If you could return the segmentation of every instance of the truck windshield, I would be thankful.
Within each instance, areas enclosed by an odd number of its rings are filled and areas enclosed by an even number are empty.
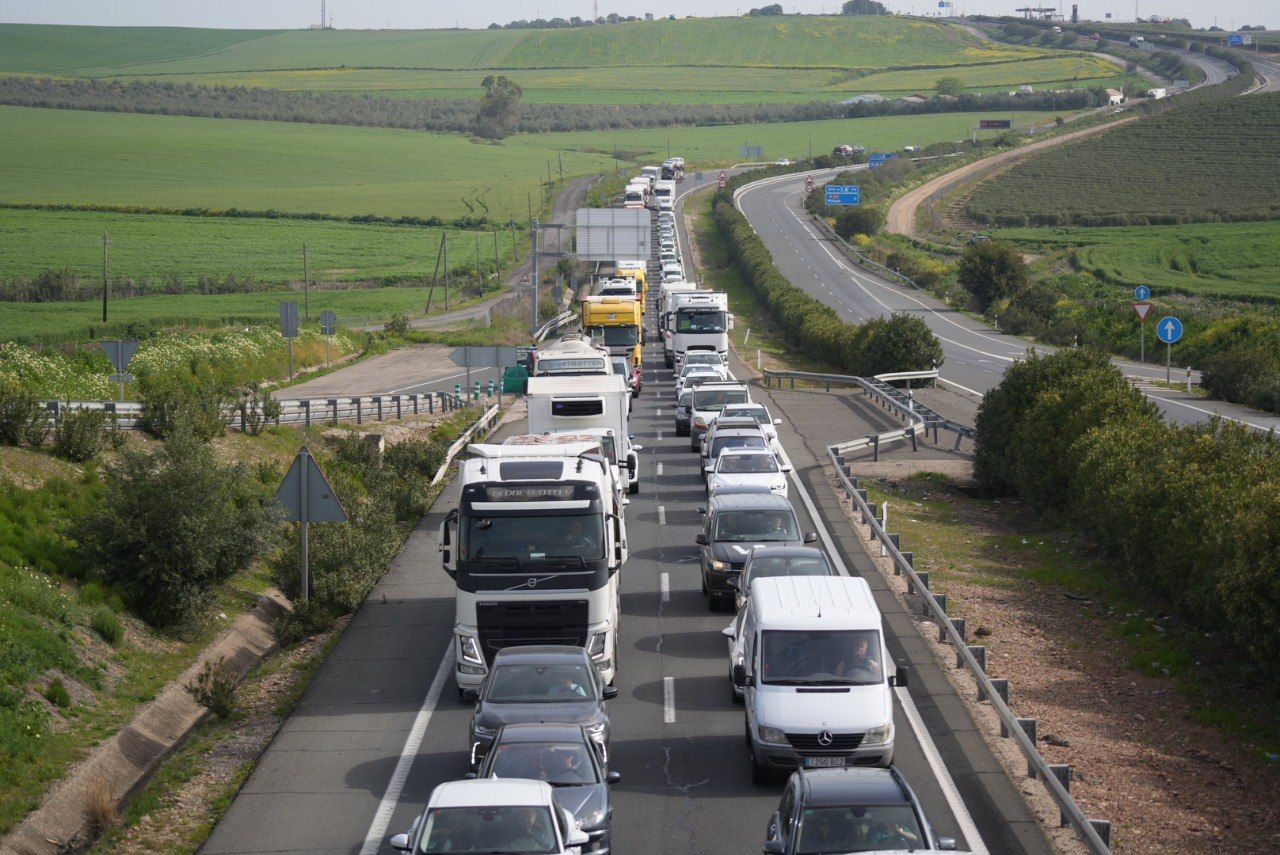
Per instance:
[[[539,806],[475,806],[464,807],[436,808],[428,811],[419,849],[420,853],[476,853],[517,852],[523,855],[550,855],[559,849],[550,810]]]
[[[696,311],[680,310],[677,314],[677,322],[676,329],[677,333],[700,334],[718,334],[726,331],[725,312],[721,311]]]
[[[593,326],[587,332],[593,338],[602,338],[605,346],[619,347],[624,346],[631,347],[637,343],[639,334],[638,327],[634,325],[627,325],[623,326]]]
[[[724,510],[717,513],[714,540],[732,542],[778,542],[799,541],[798,526],[794,516],[789,510]]]
[[[771,685],[873,685],[884,682],[879,633],[874,630],[819,631],[815,630],[784,631],[767,630],[762,634],[761,655],[762,682]]]
[[[692,409],[705,412],[720,412],[726,404],[747,402],[747,391],[743,389],[710,389],[708,390],[699,390],[691,403]]]
[[[604,558],[604,541],[602,519],[596,515],[549,515],[474,517],[468,518],[464,527],[459,556],[462,561],[478,562],[487,559],[515,559],[524,562],[571,558],[594,561]],[[472,567],[471,573],[484,573],[483,568]],[[494,572],[502,572],[507,568],[500,564]]]

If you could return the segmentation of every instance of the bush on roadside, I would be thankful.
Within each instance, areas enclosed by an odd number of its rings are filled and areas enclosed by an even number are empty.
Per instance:
[[[39,398],[15,380],[3,379],[0,383],[0,445],[16,446],[26,442],[36,445],[42,444],[46,425],[46,412]],[[40,442],[32,443],[32,438],[40,438]]]
[[[333,626],[336,617],[329,605],[310,599],[307,603],[295,602],[291,611],[277,619],[274,628],[277,640],[281,647],[290,647],[327,630]]]
[[[942,364],[944,358],[940,342],[921,317],[902,312],[886,317],[872,318],[860,327],[850,340],[845,362],[853,366],[854,373],[860,376],[869,376],[889,372],[928,370]]]
[[[108,608],[101,608],[94,613],[91,623],[93,629],[104,641],[115,646],[124,636],[124,626],[114,612]]]
[[[171,434],[164,446],[151,451],[123,450],[119,462],[106,469],[102,504],[77,521],[74,534],[86,563],[107,582],[124,593],[135,613],[155,626],[168,626],[183,621],[207,605],[208,596],[215,586],[248,566],[270,539],[276,515],[264,492],[242,464],[224,465],[218,461],[209,445],[186,431]]]
[[[83,463],[95,459],[109,442],[110,418],[104,410],[63,408],[58,417],[54,427],[53,452],[70,461]]]
[[[408,334],[409,328],[409,319],[406,315],[397,313],[392,315],[385,325],[386,332],[397,337],[403,337]]]
[[[237,704],[236,689],[237,679],[222,657],[215,663],[206,661],[193,680],[184,687],[197,704],[208,709],[217,719],[226,720],[235,713]]]
[[[1025,263],[1019,251],[1010,244],[1000,241],[986,241],[967,246],[961,256],[958,271],[958,282],[970,293],[976,310],[985,313],[992,304],[1001,300],[1013,298],[1027,286],[1028,277]]]
[[[65,708],[70,706],[71,700],[70,694],[61,677],[54,677],[44,691],[44,697],[54,706],[60,708]]]
[[[260,384],[255,383],[250,385],[242,394],[237,406],[244,431],[254,436],[259,436],[266,425],[278,419],[282,411],[282,404],[262,388]]]
[[[225,434],[227,412],[234,398],[228,385],[212,371],[197,366],[197,370],[187,373],[175,371],[149,373],[138,377],[137,384],[140,402],[142,406],[141,428],[153,436],[163,439],[179,431],[205,441]]]
[[[846,241],[858,234],[871,236],[877,233],[884,225],[885,215],[879,208],[868,206],[855,206],[843,211],[837,218],[834,228],[837,234]]]

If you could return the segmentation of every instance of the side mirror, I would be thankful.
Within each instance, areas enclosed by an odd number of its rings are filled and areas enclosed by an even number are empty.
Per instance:
[[[606,784],[616,784],[622,780],[621,772],[613,771],[607,773],[605,780]]]
[[[891,685],[899,687],[904,687],[908,686],[910,669],[905,665],[897,665],[895,674],[891,679]]]
[[[571,829],[566,837],[566,845],[571,847],[586,846],[590,841],[589,836],[583,831],[575,827]]]
[[[696,511],[701,515],[707,515],[707,508],[704,506],[700,506]]]
[[[390,846],[397,851],[407,852],[411,850],[408,834],[401,833],[393,836],[390,840]]]
[[[775,419],[774,418],[773,423],[775,426],[779,426],[783,423],[781,419]]]
[[[454,566],[452,557],[453,551],[452,547],[451,526],[456,525],[458,518],[458,512],[456,508],[451,510],[440,524],[438,531],[438,549],[440,556],[442,569],[453,579],[457,573]]]
[[[784,855],[785,851],[783,841],[767,841],[764,843],[763,850],[764,855]]]
[[[818,537],[816,532],[810,532],[805,534],[803,541],[805,543],[812,543],[817,541]]]
[[[788,464],[783,464],[780,468],[782,472],[787,473],[794,471],[794,467]]]
[[[705,533],[698,533],[695,538],[695,542],[697,545],[704,546],[708,545],[708,541],[707,537]]]
[[[603,688],[602,695],[603,700],[611,700],[617,697],[619,691],[616,686],[609,686],[607,685]]]
[[[642,445],[632,445],[633,451],[639,452],[644,450],[644,446]]]
[[[638,457],[634,454],[629,454],[627,460],[626,467],[633,477],[637,473],[638,467]]]
[[[722,629],[722,635],[731,640],[736,638],[736,632],[733,626],[731,625]]]
[[[475,772],[469,772],[464,775],[464,779],[470,780],[474,780],[478,778],[478,774]]]
[[[733,666],[732,675],[732,679],[733,685],[737,688],[744,688],[746,684],[746,674],[745,667],[742,663],[738,663]]]
[[[944,850],[951,851],[956,849],[957,845],[955,838],[947,837],[939,837],[937,840],[939,850]]]

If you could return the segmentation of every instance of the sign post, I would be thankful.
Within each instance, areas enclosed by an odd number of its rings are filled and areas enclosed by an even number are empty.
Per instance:
[[[724,171],[720,171],[718,175],[717,180],[719,187],[722,188],[726,187],[728,182],[728,176]]]
[[[310,589],[308,543],[308,523],[313,522],[347,522],[347,515],[308,448],[304,445],[299,451],[292,465],[277,491],[275,500],[284,508],[286,520],[300,523],[301,602],[308,603]]]
[[[293,340],[298,335],[299,319],[298,305],[296,301],[280,302],[280,320],[282,336],[287,339],[289,358],[289,377],[292,378],[294,371],[294,363]]]
[[[812,175],[806,176],[804,184],[805,193],[807,194],[812,192],[815,186],[814,179]]]
[[[860,185],[826,185],[825,190],[825,203],[830,206],[855,206],[860,205]]]
[[[326,353],[326,367],[331,363],[331,345],[327,338],[336,334],[336,314],[331,310],[324,310],[320,315],[321,332],[322,336],[326,337],[325,343]]]
[[[1135,300],[1134,309],[1140,321],[1140,363],[1145,363],[1145,320],[1152,307],[1148,300],[1150,296],[1150,287],[1141,284],[1134,289]]]
[[[1166,382],[1171,384],[1171,345],[1179,341],[1183,334],[1183,323],[1175,317],[1167,316],[1159,320],[1156,325],[1158,339],[1166,344]]]
[[[102,348],[112,363],[116,373],[109,378],[119,383],[119,399],[122,403],[125,399],[125,384],[134,377],[127,373],[127,368],[139,345],[137,340],[119,340],[102,343]]]

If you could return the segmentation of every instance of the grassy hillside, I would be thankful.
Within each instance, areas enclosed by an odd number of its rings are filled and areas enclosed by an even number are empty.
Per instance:
[[[1076,266],[1112,283],[1128,287],[1147,284],[1156,293],[1176,293],[1280,302],[1280,222],[1253,223],[1210,223],[1169,226],[1104,228],[1005,229],[993,234],[1041,253],[1069,253]]]
[[[102,232],[109,232],[112,277],[166,281],[177,280],[190,288],[200,276],[220,279],[232,276],[275,284],[302,280],[301,246],[307,243],[311,276],[318,282],[400,281],[432,276],[441,239],[441,230],[409,226],[286,219],[233,218],[13,209],[0,209],[0,279],[14,276],[33,277],[52,266],[91,279],[100,276]],[[455,231],[450,234],[450,267],[470,266],[476,252],[476,233]],[[493,263],[492,233],[480,233],[482,261]],[[505,264],[511,263],[511,236],[504,230],[498,245]]]
[[[197,56],[226,49],[238,42],[260,38],[275,31],[225,30],[160,27],[109,27],[0,24],[0,71],[78,74],[88,69],[166,61]]]
[[[525,217],[527,192],[538,199],[549,161],[555,165],[559,152],[535,137],[504,145],[475,144],[462,136],[382,129],[0,107],[0,202],[83,203],[181,208],[192,206],[353,214],[461,216],[470,213]],[[565,174],[591,174],[612,165],[609,156],[584,152],[564,152]]]
[[[1280,219],[1280,145],[1276,145],[1280,121],[1280,92],[1177,108],[1082,141],[1053,148],[978,186],[968,204],[968,212],[981,222],[1008,225],[1091,225],[1164,224],[1222,219]]]

